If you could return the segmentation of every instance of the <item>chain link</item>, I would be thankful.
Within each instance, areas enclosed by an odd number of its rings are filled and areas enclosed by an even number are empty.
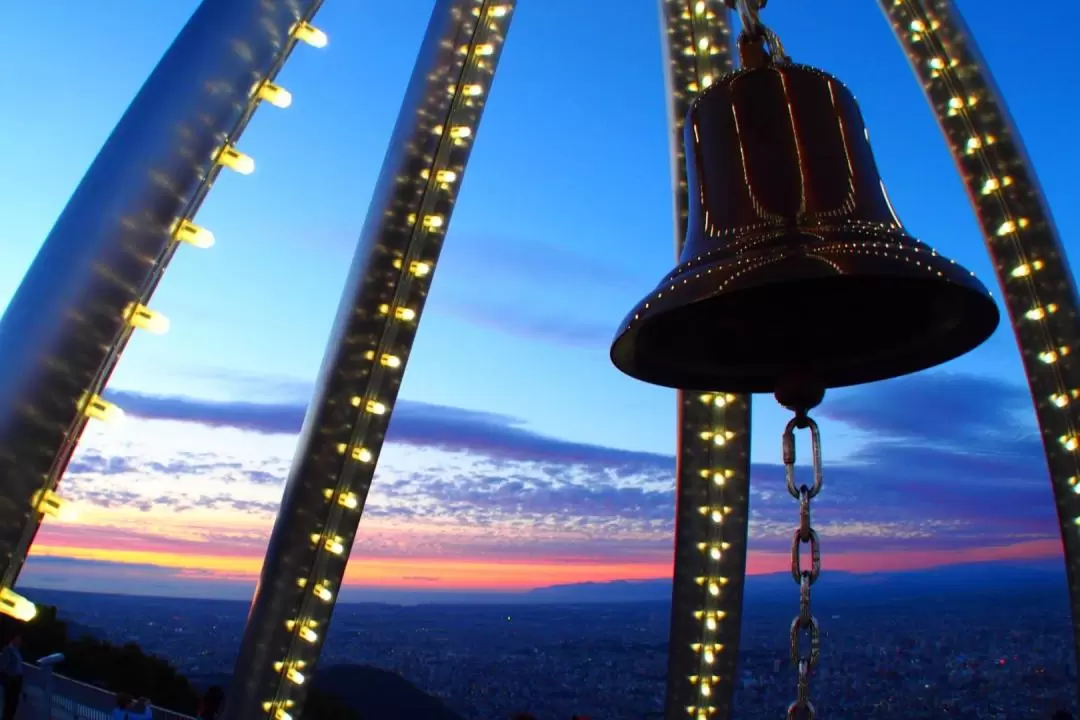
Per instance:
[[[809,698],[810,673],[817,667],[820,657],[820,627],[811,610],[811,588],[820,575],[821,563],[819,538],[811,523],[811,500],[819,494],[823,486],[820,435],[816,422],[804,411],[797,411],[795,416],[786,426],[783,435],[782,453],[788,493],[799,502],[799,526],[793,531],[791,549],[791,573],[794,581],[799,587],[799,611],[790,627],[790,657],[798,673],[796,700],[787,708],[788,720],[814,720],[817,712]],[[795,469],[796,455],[795,429],[809,429],[812,449],[812,485],[796,485]],[[802,545],[810,545],[810,568],[803,567]],[[800,642],[803,637],[809,640],[809,654],[804,654]]]
[[[730,10],[738,12],[742,27],[740,34],[740,48],[743,42],[759,45],[763,41],[768,46],[768,54],[774,63],[779,64],[786,63],[788,59],[782,43],[777,34],[760,20],[760,11],[766,7],[768,0],[725,0],[725,4]]]

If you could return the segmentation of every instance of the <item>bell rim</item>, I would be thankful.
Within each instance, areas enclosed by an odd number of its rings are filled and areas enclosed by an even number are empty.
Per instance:
[[[882,371],[854,373],[855,380],[841,382],[829,381],[826,386],[832,388],[859,385],[920,372],[957,359],[978,347],[993,335],[1001,322],[1001,311],[992,295],[977,277],[922,243],[909,239],[903,246],[909,249],[921,245],[940,265],[940,269],[926,275],[902,274],[871,269],[854,275],[815,275],[793,280],[810,286],[823,283],[836,284],[871,281],[909,289],[921,285],[928,291],[947,292],[955,305],[963,310],[957,322],[963,331],[950,336],[951,342],[940,344],[935,352],[912,354],[903,362],[895,361]],[[626,315],[615,335],[609,351],[610,360],[622,374],[653,385],[688,390],[717,391],[737,393],[772,393],[776,388],[763,383],[756,377],[722,387],[712,382],[682,382],[679,378],[694,374],[684,370],[659,370],[646,367],[648,363],[634,356],[634,344],[646,327],[651,329],[657,320],[685,308],[715,301],[721,295],[746,297],[780,281],[734,288],[729,291],[712,283],[705,291],[682,290],[677,282],[672,293],[672,282],[689,272],[707,273],[709,266],[729,266],[731,258],[723,258],[704,265],[682,264],[682,272],[670,274]],[[667,294],[660,307],[649,307],[664,290]],[[674,305],[667,304],[680,297],[686,299]]]

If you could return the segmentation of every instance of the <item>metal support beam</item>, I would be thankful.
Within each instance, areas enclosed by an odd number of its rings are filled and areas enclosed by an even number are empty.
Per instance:
[[[321,650],[421,315],[514,8],[512,0],[439,0],[436,4],[406,94],[358,244],[311,404],[308,410],[244,634],[225,713],[229,720],[301,717],[306,685]]]
[[[58,511],[63,501],[55,491],[88,419],[115,416],[119,411],[100,396],[134,328],[162,330],[166,321],[146,306],[178,244],[209,245],[212,235],[189,223],[222,166],[249,173],[254,163],[233,146],[262,98],[264,83],[273,79],[301,35],[314,39],[305,23],[319,7],[320,1],[205,0],[188,21],[116,126],[54,226],[0,321],[0,357],[4,357],[4,372],[0,374],[0,611],[25,615],[25,601],[10,593],[43,516]]]
[[[679,424],[677,461],[675,555],[665,716],[668,720],[729,719],[736,680],[746,562],[749,489],[750,397],[716,393],[679,392],[677,397]],[[683,131],[688,108],[697,93],[734,68],[729,12],[723,0],[697,1],[661,0],[660,6],[667,88],[676,225],[675,238],[676,258],[680,254],[687,227],[688,207]]]
[[[1076,648],[1080,655],[1080,354],[1080,321],[1076,288],[1058,233],[1030,162],[1001,95],[962,18],[952,0],[879,0],[940,124],[979,221],[1017,339],[1040,426],[1063,542]]]

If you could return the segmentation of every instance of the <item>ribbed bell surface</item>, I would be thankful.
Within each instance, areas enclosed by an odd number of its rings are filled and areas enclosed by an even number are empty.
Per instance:
[[[846,386],[896,377],[939,365],[975,349],[993,333],[1000,319],[997,306],[982,283],[968,271],[907,234],[892,208],[877,170],[861,114],[852,93],[835,78],[810,66],[772,64],[731,74],[710,87],[690,108],[685,135],[690,204],[688,231],[679,265],[625,318],[611,348],[612,361],[623,373],[653,384],[686,389],[771,393],[795,375],[823,388]]]

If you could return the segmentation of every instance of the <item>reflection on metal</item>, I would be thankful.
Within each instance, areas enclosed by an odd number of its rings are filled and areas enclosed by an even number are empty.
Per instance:
[[[791,386],[831,388],[874,382],[927,369],[964,355],[987,339],[998,325],[999,311],[983,285],[971,273],[908,234],[894,213],[880,179],[858,105],[849,89],[832,76],[816,68],[787,62],[742,70],[719,79],[692,103],[685,135],[691,201],[686,242],[677,266],[629,312],[612,345],[611,359],[621,371],[645,382],[677,388],[720,388],[733,393],[792,392]]]
[[[435,7],[378,180],[291,469],[243,639],[225,714],[231,720],[301,717],[306,678],[312,671],[323,643],[407,361],[513,11],[513,1],[439,0]]]
[[[1015,126],[965,23],[951,0],[879,0],[936,114],[978,217],[1019,345],[1042,434],[1063,539],[1076,646],[1080,653],[1080,453],[1080,366],[1076,352],[1080,339],[1077,292],[1055,225]]]
[[[285,3],[259,0],[205,1],[194,13],[118,123],[61,214],[0,321],[0,476],[4,493],[0,501],[0,589],[12,588],[43,515],[60,513],[63,499],[54,491],[88,419],[116,418],[120,411],[100,397],[104,387],[133,329],[164,330],[164,318],[145,308],[179,241],[206,247],[212,236],[188,222],[200,203],[257,104],[251,93],[255,84],[273,78],[295,44],[290,31],[316,11],[319,1]]]
[[[730,718],[736,675],[743,602],[749,491],[750,397],[716,393],[679,392],[677,397],[679,422],[676,489],[675,554],[665,716],[669,719]],[[660,10],[667,88],[675,211],[675,255],[679,257],[686,234],[689,204],[682,129],[692,100],[705,87],[734,69],[732,37],[728,10],[723,0],[704,2],[660,0]],[[714,578],[719,592],[713,594],[703,578]],[[723,523],[715,522],[716,513],[722,513]],[[727,439],[723,445],[716,442],[715,436]],[[699,684],[702,677],[709,678],[707,685]]]

